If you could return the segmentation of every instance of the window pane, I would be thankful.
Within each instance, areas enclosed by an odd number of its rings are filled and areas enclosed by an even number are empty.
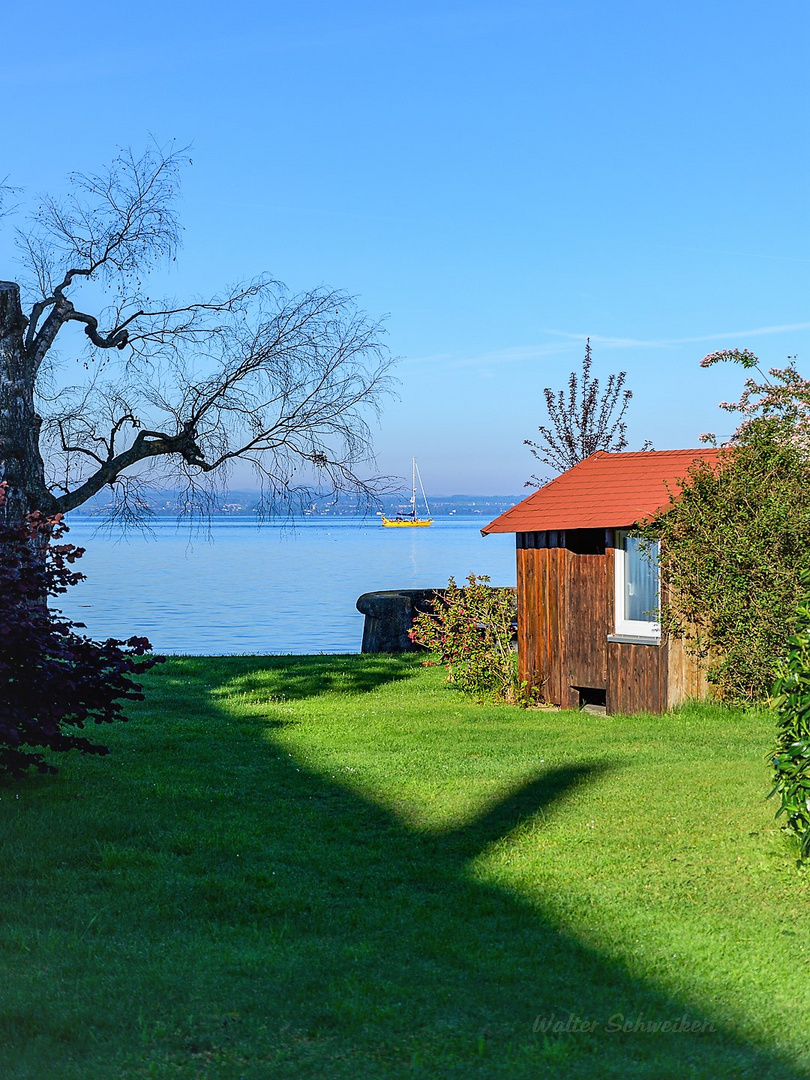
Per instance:
[[[625,574],[624,589],[625,619],[634,621],[657,622],[658,594],[658,565],[657,560],[658,548],[657,544],[642,555],[641,540],[627,535],[625,539]]]

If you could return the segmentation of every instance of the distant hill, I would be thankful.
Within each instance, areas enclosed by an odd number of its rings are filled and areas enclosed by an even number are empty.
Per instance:
[[[459,494],[431,496],[429,500],[431,515],[435,517],[473,514],[492,518],[519,502],[526,495],[491,495]],[[295,516],[352,516],[362,512],[373,514],[378,511],[388,516],[410,509],[410,494],[404,492],[384,496],[371,508],[359,507],[355,499],[326,497],[309,500],[296,509]],[[273,509],[263,504],[259,491],[236,491],[227,492],[213,506],[205,508],[205,512],[215,516],[238,516],[265,513],[272,516]],[[176,517],[189,511],[178,491],[153,491],[140,494],[147,514],[162,517]],[[110,511],[110,497],[102,492],[71,513],[75,517],[105,517]],[[289,512],[283,505],[275,511],[286,516]],[[418,513],[422,513],[424,508],[417,505]]]

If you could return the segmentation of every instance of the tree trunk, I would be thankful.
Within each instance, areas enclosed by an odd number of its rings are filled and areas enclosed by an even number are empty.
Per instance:
[[[34,406],[35,365],[26,352],[23,337],[27,322],[21,307],[19,286],[12,282],[0,282],[0,479],[8,483],[7,499],[0,509],[0,516],[7,521],[18,521],[33,510],[40,510],[49,515],[55,511],[56,501],[46,485],[39,438],[42,421]]]

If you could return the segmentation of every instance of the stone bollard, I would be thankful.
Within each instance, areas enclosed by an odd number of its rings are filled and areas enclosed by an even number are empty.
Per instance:
[[[432,602],[437,594],[442,594],[445,589],[403,589],[364,593],[356,602],[356,607],[365,617],[361,653],[391,653],[415,651],[419,648],[408,637],[415,617],[421,611],[429,610]]]

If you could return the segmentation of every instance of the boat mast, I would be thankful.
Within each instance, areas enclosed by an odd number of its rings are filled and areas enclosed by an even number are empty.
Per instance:
[[[411,515],[414,520],[416,519],[416,466],[415,457],[412,457],[412,497],[411,502],[412,508]]]
[[[419,470],[414,457],[413,461],[415,477],[418,477],[421,491],[426,510],[427,516],[430,517],[430,511]],[[415,478],[414,480],[414,516],[415,514]]]

